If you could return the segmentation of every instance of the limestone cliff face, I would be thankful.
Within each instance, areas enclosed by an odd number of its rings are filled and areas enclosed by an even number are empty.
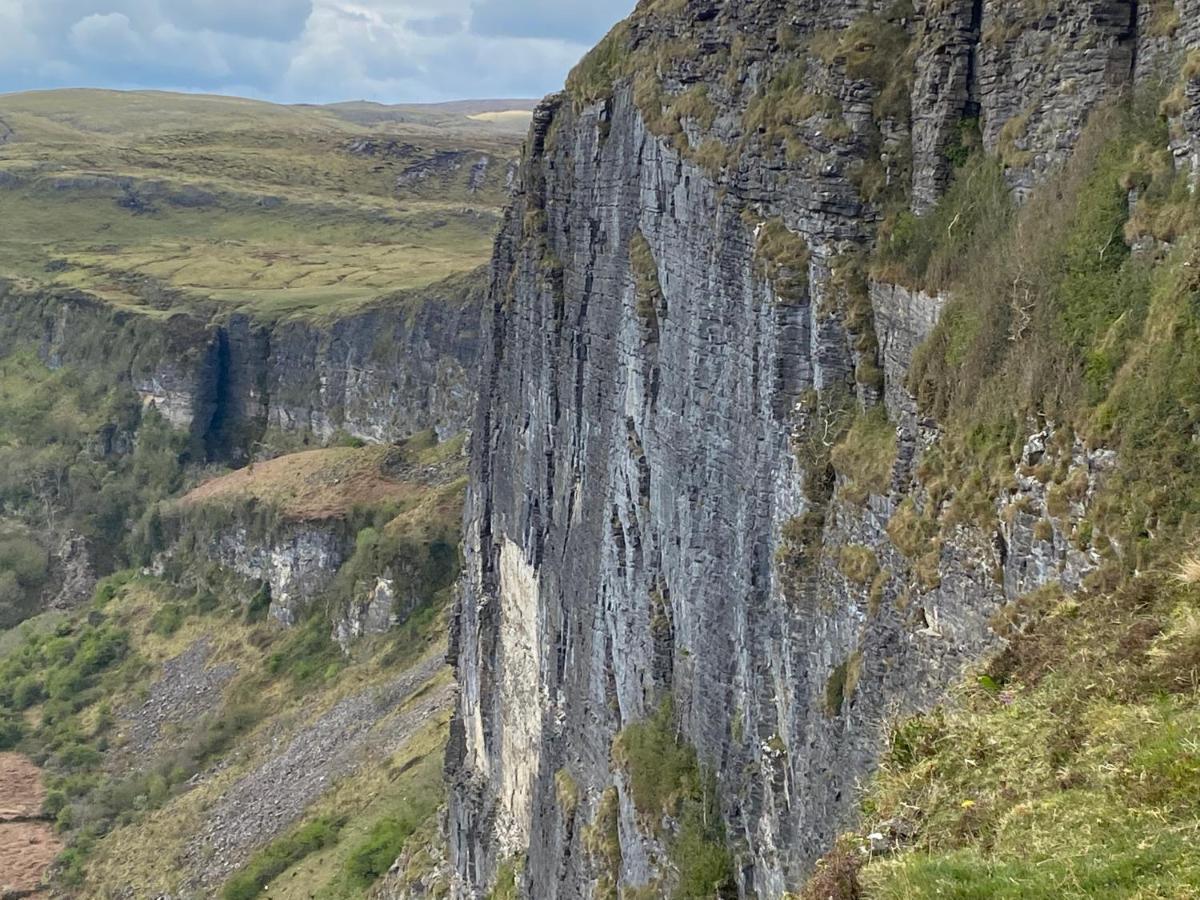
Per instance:
[[[395,441],[430,428],[445,438],[464,429],[474,402],[473,373],[477,349],[481,279],[476,275],[454,279],[324,320],[259,321],[248,315],[199,309],[195,312],[137,312],[123,310],[84,294],[23,290],[12,284],[0,283],[0,334],[6,342],[34,346],[49,365],[104,371],[128,382],[175,426],[190,430],[213,456],[244,460],[269,428],[325,441],[339,431],[373,442]]]
[[[988,621],[1007,600],[1046,583],[1076,584],[1095,562],[1069,538],[1112,459],[1032,426],[1013,492],[993,502],[1000,527],[988,532],[966,519],[940,542],[913,541],[902,526],[942,500],[920,476],[920,462],[939,439],[937,424],[920,418],[904,386],[913,352],[936,324],[944,299],[863,277],[858,261],[873,239],[880,194],[899,186],[919,211],[938,199],[966,128],[1006,161],[1008,182],[1020,194],[1067,156],[1090,110],[1196,47],[1197,5],[1180,0],[1173,28],[1170,5],[1107,0],[1021,5],[988,0],[917,3],[909,10],[854,0],[811,2],[689,0],[686,4],[643,4],[565,94],[548,99],[536,112],[513,206],[496,247],[482,336],[483,359],[466,518],[466,570],[452,647],[461,691],[450,751],[449,843],[462,897],[484,896],[501,865],[526,853],[517,886],[537,899],[594,897],[598,884],[653,885],[671,873],[662,842],[638,815],[610,748],[621,728],[649,716],[671,694],[684,736],[715,775],[742,896],[775,897],[798,887],[815,859],[853,818],[856,784],[876,763],[887,719],[934,703],[965,668],[997,645]],[[895,461],[883,481],[862,485],[842,471],[827,485],[815,459],[841,419],[883,403],[896,433]],[[617,789],[617,862],[588,846],[603,796]],[[1048,503],[1045,485],[1030,474],[1050,452],[1072,473],[1072,501]],[[1196,139],[1190,98],[1175,119],[1178,164],[1189,165]],[[577,788],[577,803],[560,803],[560,772]],[[816,532],[795,563],[800,528]],[[779,87],[800,66],[799,90]],[[771,116],[787,102],[784,127]]]

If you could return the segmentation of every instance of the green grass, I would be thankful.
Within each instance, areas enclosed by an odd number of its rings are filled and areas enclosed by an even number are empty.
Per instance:
[[[488,900],[518,900],[519,895],[517,886],[522,860],[518,859],[510,859],[501,865],[495,879],[494,885],[488,896]]]
[[[977,152],[965,160],[944,196],[935,208],[920,218],[906,211],[894,214],[882,227],[874,264],[875,274],[882,279],[919,287],[934,292],[941,290],[964,276],[972,262],[965,251],[982,247],[1005,232],[1010,222],[1012,202],[1001,168],[994,159]]]
[[[187,436],[175,432],[155,413],[145,413],[134,391],[69,369],[50,371],[32,353],[17,349],[0,358],[0,499],[8,517],[22,523],[19,527],[0,526],[0,579],[12,575],[19,591],[0,589],[0,627],[11,625],[28,615],[43,583],[41,559],[53,547],[42,546],[45,535],[67,526],[88,539],[93,559],[101,575],[142,560],[147,550],[144,514],[161,498],[180,488],[182,467],[189,454]],[[93,451],[115,436],[128,438],[134,446],[130,453],[108,457]]]
[[[789,229],[780,219],[772,219],[761,225],[755,250],[755,258],[763,274],[771,280],[776,291],[785,302],[801,303],[807,294],[808,286],[810,252],[803,238]]]
[[[636,809],[650,821],[655,821],[665,814],[675,811],[681,797],[699,791],[699,767],[694,749],[678,740],[675,725],[673,704],[668,701],[648,720],[632,723],[624,728],[614,743],[613,754],[616,761],[625,767],[629,775],[629,788]]]
[[[627,773],[630,794],[645,828],[656,835],[661,829],[664,815],[678,821],[678,829],[667,841],[675,883],[670,896],[676,900],[704,897],[729,898],[736,897],[732,856],[725,845],[724,827],[717,804],[717,788],[712,776],[702,771],[694,749],[680,739],[672,701],[669,697],[649,719],[627,725],[615,738],[612,749],[613,761]],[[594,843],[598,852],[605,841],[602,823]]]
[[[643,323],[653,334],[657,334],[659,313],[664,304],[664,295],[659,278],[658,267],[651,248],[643,233],[639,229],[631,236],[629,250],[631,267],[634,277],[637,312]]]
[[[437,810],[443,798],[442,762],[448,722],[444,716],[417,734],[402,750],[393,757],[335,786],[312,813],[318,821],[335,816],[345,820],[338,841],[304,857],[271,881],[269,895],[282,900],[351,900],[361,898],[406,848],[425,852],[437,829]],[[414,853],[414,864],[420,865],[421,852]]]
[[[408,118],[384,112],[362,125],[357,114],[323,108],[280,107],[253,101],[162,94],[66,91],[0,96],[0,117],[15,130],[15,138],[0,149],[0,170],[17,177],[18,183],[0,190],[7,215],[0,224],[0,275],[82,289],[134,308],[193,307],[209,299],[269,319],[343,312],[385,294],[424,287],[486,263],[506,196],[505,170],[519,148],[516,131],[451,109],[413,112]],[[424,178],[405,178],[406,170],[444,154],[464,154]],[[480,183],[471,185],[473,164],[485,154],[492,160]]]
[[[1068,601],[1052,595],[1026,608],[1038,623],[1037,632],[1021,637],[955,705],[902,724],[892,737],[891,750],[866,804],[872,821],[894,815],[915,819],[917,838],[901,855],[870,864],[861,875],[872,897],[1183,897],[1200,890],[1200,863],[1192,850],[1200,821],[1200,713],[1187,661],[1198,653],[1191,610],[1196,609],[1196,589],[1173,586],[1160,577],[1146,577],[1125,588]]]
[[[831,460],[835,468],[846,480],[841,492],[842,497],[852,503],[862,503],[870,494],[885,495],[890,487],[892,470],[896,457],[896,432],[882,407],[875,408],[857,417],[841,442],[831,449]]]
[[[221,894],[222,900],[253,900],[260,895],[273,879],[306,857],[337,842],[344,823],[326,818],[319,818],[303,825],[259,851],[247,866],[225,884]]]

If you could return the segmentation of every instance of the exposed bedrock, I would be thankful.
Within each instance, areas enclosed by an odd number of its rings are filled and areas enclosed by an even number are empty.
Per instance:
[[[968,521],[919,551],[899,534],[932,503],[917,462],[939,438],[938,425],[919,417],[905,384],[915,350],[935,326],[945,299],[879,280],[862,287],[871,313],[864,317],[845,287],[851,260],[871,246],[879,210],[859,193],[863,168],[880,150],[912,143],[912,204],[921,212],[938,198],[950,175],[946,156],[965,127],[1003,161],[1018,196],[1067,157],[1091,111],[1143,77],[1138,53],[1177,60],[1182,32],[1162,40],[1139,27],[1143,5],[1117,0],[1040,4],[1036,16],[999,2],[923,3],[902,23],[911,49],[911,112],[879,121],[878,87],[853,76],[840,58],[806,59],[806,84],[838,101],[841,135],[819,116],[788,124],[808,153],[782,153],[765,129],[743,133],[743,110],[805,51],[803,36],[844,29],[878,3],[692,2],[674,19],[639,12],[622,37],[634,53],[659,46],[703,51],[657,64],[667,97],[704,84],[712,115],[680,116],[686,141],[653,133],[627,79],[617,76],[610,97],[551,97],[536,111],[514,201],[497,242],[482,332],[482,370],[466,516],[466,566],[452,646],[461,693],[449,753],[449,840],[461,897],[485,896],[501,866],[520,857],[522,897],[590,899],[603,884],[651,885],[669,870],[663,843],[634,808],[626,779],[610,752],[615,735],[672,696],[683,736],[715,775],[742,896],[774,897],[799,888],[815,860],[855,815],[856,786],[876,765],[888,720],[936,703],[967,668],[999,646],[989,621],[1008,600],[1045,584],[1075,586],[1097,561],[1069,538],[1113,460],[1103,451],[1068,445],[1033,422],[1012,493],[992,499],[1000,525],[987,530]],[[860,411],[882,401],[898,437],[890,478],[866,491],[841,473],[822,498],[805,487],[814,460],[801,449],[804,439],[830,431],[847,403]],[[1071,502],[1048,502],[1046,485],[1030,474],[1053,444],[1071,475]],[[586,839],[615,789],[619,872]],[[795,533],[817,520],[804,566],[790,561]],[[806,249],[783,263],[767,257],[772,235]],[[578,802],[561,802],[566,772]],[[712,140],[725,156],[693,152]]]
[[[395,441],[430,428],[445,438],[464,429],[474,402],[473,374],[477,352],[481,283],[479,276],[458,278],[324,320],[292,319],[268,324],[244,314],[153,313],[125,311],[87,295],[46,290],[28,291],[7,283],[0,284],[0,332],[7,343],[32,345],[49,365],[104,371],[127,382],[175,426],[190,430],[211,457],[241,460],[251,455],[268,428],[308,436],[320,442],[341,433],[375,442]]]

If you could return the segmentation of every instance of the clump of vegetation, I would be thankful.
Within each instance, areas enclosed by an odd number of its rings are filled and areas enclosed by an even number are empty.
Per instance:
[[[621,731],[613,746],[613,759],[628,772],[630,792],[635,806],[649,821],[654,822],[677,811],[682,798],[698,792],[700,773],[694,750],[679,740],[675,720],[673,703],[668,699],[650,719],[630,724]]]
[[[348,858],[345,869],[350,880],[360,887],[367,887],[387,872],[403,849],[406,842],[416,832],[421,820],[406,817],[389,817],[375,824],[366,841],[355,849]]]
[[[632,51],[630,45],[631,33],[628,21],[622,21],[609,32],[569,73],[566,82],[567,91],[578,103],[587,104],[606,99],[611,96],[616,81],[627,74]]]
[[[584,827],[581,833],[584,848],[603,874],[598,883],[596,893],[597,900],[616,900],[622,859],[619,828],[619,799],[617,789],[610,786],[604,790],[591,822]]]
[[[757,235],[755,257],[762,275],[770,280],[782,302],[793,304],[800,303],[807,297],[810,253],[802,236],[790,230],[781,219],[774,218],[756,225]]]
[[[874,313],[864,259],[860,253],[845,253],[834,259],[830,266],[830,277],[827,285],[828,297],[827,302],[837,308],[852,344],[855,358],[855,386],[875,394],[862,397],[867,402],[871,402],[884,389],[884,375],[878,364],[879,346],[875,328]]]
[[[556,799],[565,819],[572,819],[579,805],[579,788],[576,781],[568,769],[564,767],[559,769],[555,774],[555,783]]]
[[[273,678],[288,677],[298,690],[333,678],[348,662],[331,635],[328,618],[323,609],[313,608],[299,625],[292,629],[267,659],[266,673]]]
[[[639,228],[630,237],[629,250],[630,262],[634,280],[637,313],[643,325],[653,338],[658,336],[660,311],[665,311],[665,299],[659,277],[658,266],[649,243]]]
[[[829,137],[846,136],[850,131],[843,117],[841,105],[835,97],[814,92],[805,61],[797,60],[778,70],[749,102],[743,115],[743,133],[749,137],[757,134],[768,147],[783,147],[788,161],[799,162],[808,155],[809,148],[802,138],[798,125],[813,120],[821,120],[820,130]]]
[[[248,865],[226,883],[221,894],[222,900],[254,900],[276,877],[307,856],[337,842],[344,822],[327,818],[320,818],[299,827],[256,853]]]
[[[855,583],[864,586],[871,583],[879,571],[878,560],[875,553],[871,548],[860,545],[846,545],[841,548],[838,557],[838,567],[842,574]]]
[[[814,872],[798,896],[788,895],[788,900],[860,900],[864,896],[858,875],[867,859],[854,836],[850,835],[839,839],[834,848],[817,862]]]
[[[1151,12],[1148,31],[1151,36],[1158,37],[1170,37],[1174,36],[1181,24],[1180,16],[1172,0],[1150,0]]]
[[[661,832],[667,819],[676,824],[668,842],[671,861],[677,873],[676,886],[671,896],[679,900],[696,897],[736,898],[732,857],[725,845],[724,827],[717,804],[717,790],[712,776],[702,771],[694,749],[680,739],[672,701],[669,697],[651,718],[627,725],[613,742],[613,760],[626,771],[634,805],[652,831]]]
[[[831,462],[831,451],[840,442],[853,418],[853,400],[847,391],[831,390],[823,392],[812,392],[803,402],[804,415],[794,443],[794,452],[805,468],[804,494],[807,505],[804,512],[787,520],[782,527],[781,541],[776,560],[785,585],[798,595],[803,589],[802,579],[819,558],[821,536],[836,483],[836,471]]]
[[[980,250],[1006,232],[1013,213],[1012,199],[1000,165],[982,153],[973,153],[960,167],[945,195],[933,210],[920,218],[905,210],[895,213],[881,226],[873,268],[876,277],[934,292],[944,289],[967,274],[978,262],[968,255],[967,250]]]
[[[847,480],[840,495],[852,503],[862,503],[872,494],[887,494],[896,457],[896,432],[882,406],[876,406],[858,416],[841,442],[831,449],[831,459],[834,469]]]
[[[903,23],[912,20],[914,15],[912,3],[907,0],[899,0],[882,15],[869,14],[857,17],[847,29],[815,35],[810,45],[813,52],[827,64],[841,63],[850,77],[871,82],[880,90],[874,105],[877,119],[902,119],[908,116],[912,73],[912,54],[915,48],[911,38]]]
[[[488,896],[488,900],[518,900],[518,885],[519,873],[523,866],[523,858],[514,858],[506,861],[500,866],[495,879],[494,885]]]
[[[11,627],[19,622],[32,607],[35,600],[47,582],[49,571],[49,554],[43,546],[24,533],[18,532],[0,533],[0,628]]]
[[[834,667],[826,682],[824,707],[826,714],[831,718],[841,715],[846,705],[853,697],[858,685],[862,670],[862,655],[860,651],[855,651],[845,660]]]

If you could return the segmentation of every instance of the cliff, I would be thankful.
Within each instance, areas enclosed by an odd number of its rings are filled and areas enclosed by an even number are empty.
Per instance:
[[[598,896],[778,896],[801,889],[815,862],[857,818],[859,790],[886,750],[889,724],[933,706],[971,669],[1006,644],[996,615],[1040,586],[1075,590],[1113,555],[1132,560],[1137,541],[1093,542],[1089,513],[1118,464],[1114,449],[1082,438],[1034,402],[1034,385],[1017,384],[1002,453],[988,457],[947,424],[968,402],[938,403],[970,360],[939,322],[959,283],[889,264],[889,254],[928,226],[953,269],[992,224],[975,211],[1029,200],[1088,144],[1088,121],[1126,96],[1178,85],[1163,109],[1170,135],[1165,171],[1195,181],[1197,75],[1182,59],[1200,45],[1197,4],[1114,0],[1017,4],[987,0],[908,3],[645,1],[572,74],[567,90],[536,110],[514,199],[495,249],[481,342],[483,358],[465,523],[466,570],[451,647],[461,692],[449,749],[449,843],[462,897],[482,897],[496,885],[539,900]],[[1037,316],[1005,296],[996,372],[1046,351],[1023,340],[1022,316]],[[955,216],[944,193],[974,191]],[[1059,380],[1075,384],[1075,364],[1065,350]],[[996,244],[1015,219],[997,211]],[[1125,184],[1115,236],[1129,216]],[[927,347],[945,363],[938,384]]]
[[[385,298],[343,315],[263,319],[244,313],[224,313],[210,303],[189,311],[126,308],[84,293],[0,283],[0,320],[6,347],[31,346],[51,368],[68,367],[130,385],[174,426],[188,431],[208,457],[244,461],[271,430],[296,436],[294,440],[325,442],[340,433],[374,442],[397,441],[430,428],[447,438],[464,429],[474,400],[470,373],[477,351],[481,275],[472,274]]]
[[[155,565],[175,583],[209,587],[219,594],[241,595],[253,608],[251,615],[268,615],[288,627],[304,620],[315,599],[324,599],[326,618],[336,640],[347,651],[355,638],[384,634],[433,602],[435,595],[453,581],[457,570],[456,535],[463,488],[462,440],[439,444],[431,434],[388,447],[332,448],[288,454],[204,482],[177,501],[159,507],[163,551]],[[248,583],[243,591],[224,583],[229,576]]]

